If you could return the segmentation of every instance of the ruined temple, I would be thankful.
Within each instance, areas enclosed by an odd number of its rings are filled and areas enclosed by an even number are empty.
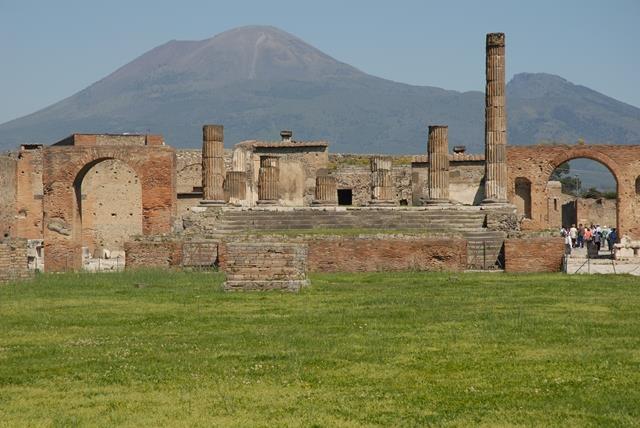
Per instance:
[[[202,124],[202,150],[174,150],[158,135],[110,134],[74,134],[50,145],[23,145],[16,152],[0,156],[0,232],[6,249],[5,260],[15,260],[16,254],[27,253],[29,268],[49,271],[118,269],[124,266],[209,266],[218,262],[234,266],[235,278],[242,278],[243,260],[236,252],[249,251],[265,266],[269,265],[269,254],[281,253],[297,276],[294,283],[279,283],[278,274],[262,280],[267,288],[295,288],[304,283],[298,262],[312,270],[486,269],[529,270],[531,265],[521,260],[536,261],[538,269],[557,270],[562,257],[562,243],[556,239],[541,243],[539,251],[524,255],[516,243],[523,231],[542,231],[563,225],[562,207],[572,202],[563,200],[557,184],[548,182],[552,171],[563,162],[580,157],[598,160],[608,167],[618,182],[616,221],[621,234],[640,240],[640,146],[566,145],[508,146],[505,81],[505,35],[491,32],[486,39],[485,154],[469,154],[461,147],[449,148],[447,124],[425,124],[425,151],[411,156],[346,154],[330,153],[328,141],[302,141],[289,129],[272,141],[225,142],[223,124]],[[320,236],[288,239],[297,245],[255,244],[230,244],[248,239],[258,242],[256,235],[286,230],[315,231],[348,229],[396,231],[389,236]],[[573,201],[582,216],[603,215],[606,208]]]

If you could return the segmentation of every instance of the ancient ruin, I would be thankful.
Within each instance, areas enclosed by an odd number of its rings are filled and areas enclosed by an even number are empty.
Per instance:
[[[462,145],[449,152],[447,125],[429,125],[426,151],[415,156],[332,154],[326,141],[297,141],[290,129],[281,132],[279,141],[246,140],[224,149],[223,125],[203,125],[201,150],[173,150],[159,135],[109,134],[74,134],[49,146],[23,144],[17,152],[0,156],[0,272],[0,281],[28,277],[29,271],[112,270],[153,266],[166,268],[219,266],[227,272],[227,289],[298,289],[306,283],[306,271],[440,270],[499,269],[514,272],[537,270],[555,271],[562,267],[563,245],[555,230],[562,225],[559,183],[549,181],[552,171],[562,163],[575,158],[590,158],[605,164],[618,182],[616,222],[620,236],[628,240],[618,246],[618,257],[636,258],[640,233],[640,146],[590,145],[545,145],[508,147],[505,82],[505,34],[493,32],[486,37],[486,81],[485,154],[468,154]],[[518,244],[528,231],[550,231],[537,251]],[[579,210],[584,215],[597,209],[583,202]],[[341,234],[345,230],[371,233]]]
[[[485,197],[482,203],[507,203],[507,172],[506,157],[507,135],[505,67],[505,33],[489,33],[486,38],[486,59],[485,124]]]

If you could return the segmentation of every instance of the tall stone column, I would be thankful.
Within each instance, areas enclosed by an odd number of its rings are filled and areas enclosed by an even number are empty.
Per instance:
[[[485,121],[485,198],[482,204],[501,203],[507,203],[507,175],[506,152],[507,137],[506,126],[507,120],[506,116],[505,89],[505,33],[489,33],[486,37],[486,68]]]
[[[375,156],[370,159],[370,163],[372,176],[371,184],[372,194],[372,200],[370,201],[370,205],[383,206],[394,206],[394,190],[391,173],[391,160],[389,157]]]
[[[262,156],[260,159],[260,166],[258,180],[258,204],[267,205],[277,204],[279,197],[279,159],[275,156]]]
[[[327,175],[319,175],[316,177],[315,196],[314,200],[312,203],[313,205],[328,206],[333,206],[337,205],[337,184],[335,176]]]
[[[444,204],[449,203],[449,168],[448,145],[448,126],[442,126],[437,125],[428,127],[428,147],[427,147],[429,163],[428,174],[428,204]]]
[[[203,198],[202,205],[220,205],[224,204],[224,180],[225,176],[224,167],[224,160],[223,125],[203,125],[202,171],[202,178]]]

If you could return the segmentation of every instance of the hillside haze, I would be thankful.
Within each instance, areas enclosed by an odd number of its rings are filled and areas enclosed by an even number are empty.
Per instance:
[[[484,95],[481,91],[460,92],[425,86],[412,86],[375,77],[334,59],[296,37],[274,27],[251,26],[234,29],[203,41],[172,41],[151,50],[80,92],[33,114],[0,125],[0,149],[11,149],[22,143],[52,143],[74,132],[105,132],[160,133],[174,147],[200,147],[201,126],[206,123],[224,123],[226,146],[247,139],[277,139],[280,129],[294,129],[294,138],[329,140],[332,152],[424,153],[427,124],[449,124],[450,146],[464,144],[472,152],[482,152],[484,135]],[[532,144],[544,139],[572,142],[582,137],[589,142],[640,144],[640,110],[584,87],[575,85],[559,77],[545,74],[519,74],[507,85],[510,144]],[[477,73],[484,74],[484,64],[478,64]]]

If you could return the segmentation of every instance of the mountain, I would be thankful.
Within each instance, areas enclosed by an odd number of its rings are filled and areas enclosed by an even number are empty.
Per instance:
[[[201,126],[206,123],[224,123],[226,146],[245,139],[278,139],[280,129],[292,129],[297,139],[322,139],[330,141],[334,152],[424,153],[426,144],[426,125],[431,124],[449,124],[450,146],[464,144],[473,152],[483,152],[484,116],[484,95],[481,91],[461,92],[426,86],[408,85],[375,77],[334,59],[296,37],[274,27],[252,26],[234,29],[203,41],[172,41],[151,50],[80,92],[35,113],[0,125],[0,149],[10,149],[21,143],[51,143],[74,132],[150,132],[163,134],[167,142],[176,147],[199,147],[201,143]],[[507,86],[510,144],[532,144],[544,139],[571,142],[582,137],[589,142],[640,143],[640,110],[558,77],[544,74],[517,74]],[[484,73],[482,63],[475,72]]]

